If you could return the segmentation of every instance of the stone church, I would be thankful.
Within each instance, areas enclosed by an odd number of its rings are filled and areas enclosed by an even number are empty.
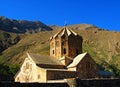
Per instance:
[[[98,77],[98,75],[99,69],[97,65],[90,55],[86,52],[87,53],[82,53],[82,42],[83,40],[81,36],[76,33],[71,29],[65,26],[66,27],[62,28],[58,33],[57,32],[54,36],[50,37],[50,56],[35,54],[31,53],[27,53],[27,56],[24,61],[19,71],[16,75],[15,78],[15,82],[46,82],[44,83],[51,81],[67,79],[72,78],[85,79]]]

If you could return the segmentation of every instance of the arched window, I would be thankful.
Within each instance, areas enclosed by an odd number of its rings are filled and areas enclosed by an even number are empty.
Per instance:
[[[65,47],[63,52],[65,53],[63,54],[66,54],[66,50]]]
[[[77,48],[76,51],[76,57],[79,53],[78,49]]]
[[[53,49],[53,53],[54,55],[54,51]]]
[[[38,76],[38,79],[40,79],[40,73]]]

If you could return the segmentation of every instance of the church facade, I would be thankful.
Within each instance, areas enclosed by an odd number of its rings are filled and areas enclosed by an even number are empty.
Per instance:
[[[27,56],[24,61],[19,71],[16,75],[15,78],[15,82],[48,82],[52,80],[61,80],[71,78],[76,78],[83,79],[94,78],[98,77],[98,75],[99,69],[97,65],[90,55],[86,52],[87,53],[82,53],[82,41],[83,41],[82,37],[69,28],[65,27],[64,27],[57,33],[54,36],[50,37],[50,56],[42,55],[37,54],[27,53]]]

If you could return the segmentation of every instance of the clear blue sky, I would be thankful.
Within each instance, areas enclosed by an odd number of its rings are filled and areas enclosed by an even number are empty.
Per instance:
[[[53,25],[53,24],[62,26],[64,25],[64,21],[66,20],[68,25],[73,24],[80,24],[82,23],[93,24],[101,28],[103,28],[113,30],[120,31],[120,0],[0,0],[0,16],[5,16],[9,18],[21,20],[23,19],[26,20],[30,20],[35,21],[33,20],[38,20],[48,25]]]

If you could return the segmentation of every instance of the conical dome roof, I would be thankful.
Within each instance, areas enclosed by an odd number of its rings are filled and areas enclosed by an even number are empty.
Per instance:
[[[61,31],[54,35],[53,38],[55,38],[59,35],[60,36],[64,36],[62,35],[67,34],[69,36],[72,34],[76,36],[77,36],[77,33],[76,33],[69,28],[65,27],[61,29]]]

